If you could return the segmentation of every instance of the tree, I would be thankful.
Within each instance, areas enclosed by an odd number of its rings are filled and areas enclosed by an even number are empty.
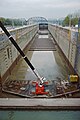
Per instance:
[[[74,19],[72,16],[71,18],[69,14],[66,18],[65,16],[65,20],[64,18],[62,25],[65,26],[76,26],[74,25],[78,24],[78,17],[75,16]]]
[[[66,16],[64,20],[63,21],[62,25],[65,26],[69,26],[69,18],[70,20],[69,16]]]
[[[5,23],[5,18],[1,17],[0,16],[0,20],[4,25]]]
[[[78,18],[76,17],[77,18],[72,18],[71,23],[72,26],[74,26],[78,24]]]
[[[20,19],[16,19],[6,18],[0,17],[0,21],[5,25],[14,26],[12,25],[17,26],[27,25],[26,24],[25,18],[24,20]]]
[[[5,21],[5,25],[12,25],[12,23],[11,19],[8,19],[8,17]]]

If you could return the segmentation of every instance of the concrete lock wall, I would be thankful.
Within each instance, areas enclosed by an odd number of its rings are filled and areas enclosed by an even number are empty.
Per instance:
[[[2,80],[6,78],[11,72],[11,71],[16,63],[17,59],[19,60],[19,56],[20,56],[17,50],[16,49],[9,40],[7,36],[6,37],[5,33],[1,33],[0,36],[0,79]],[[39,29],[38,25],[31,25],[33,26],[28,25],[30,26],[14,29],[16,30],[11,30],[10,33],[16,41],[22,50],[24,50],[28,44],[32,39],[38,30]]]
[[[77,45],[78,41],[77,43],[78,39],[78,36],[77,38],[78,34],[78,31],[74,30],[61,27],[54,25],[49,24],[48,27],[49,30],[55,40],[63,53],[68,61],[69,61],[70,65],[72,66],[74,70],[76,70],[77,73],[80,77],[80,54],[77,55],[77,49],[78,51]]]

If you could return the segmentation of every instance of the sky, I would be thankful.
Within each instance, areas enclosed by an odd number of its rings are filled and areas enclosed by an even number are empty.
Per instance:
[[[44,17],[48,19],[50,18],[55,19],[66,17],[67,15],[78,11],[79,10],[80,12],[80,0],[0,0],[0,17],[11,18],[23,18],[27,19],[31,17],[39,16]]]

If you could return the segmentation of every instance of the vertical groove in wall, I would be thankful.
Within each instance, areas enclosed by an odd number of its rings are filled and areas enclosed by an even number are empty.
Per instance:
[[[0,34],[1,39],[0,44],[1,42],[3,43],[1,47],[1,43],[0,45],[0,56],[2,56],[1,54],[2,54],[1,50],[2,51],[4,52],[3,57],[3,58],[0,58],[1,62],[1,64],[3,64],[4,66],[5,67],[0,70],[0,81],[4,81],[8,76],[9,75],[10,75],[12,70],[18,62],[21,57],[15,47],[10,43],[8,39],[5,35],[6,34],[2,34],[1,36]],[[38,29],[38,26],[34,25],[36,26],[29,26],[29,29],[27,26],[27,29],[22,28],[21,30],[19,29],[18,28],[17,33],[16,32],[16,30],[11,31],[11,33],[16,41],[18,42],[20,43],[18,43],[22,50],[25,51],[25,48],[26,50],[28,46],[31,41],[35,35]],[[5,65],[2,63],[5,62],[6,62]],[[3,59],[4,57],[5,61],[3,61]],[[18,32],[18,35],[14,35],[17,34]],[[29,36],[26,35],[28,34]],[[7,38],[7,43],[6,41]],[[5,48],[5,52],[4,50]],[[6,66],[6,70],[5,68]]]

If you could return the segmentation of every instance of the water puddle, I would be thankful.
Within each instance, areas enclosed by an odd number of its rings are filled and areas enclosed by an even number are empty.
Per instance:
[[[59,51],[29,51],[28,50],[27,55],[29,59],[33,65],[37,70],[39,72],[40,76],[42,76],[49,80],[56,80],[58,78],[64,79],[68,76],[69,72],[69,70],[67,66],[62,58],[61,54],[60,56],[58,52]],[[32,71],[28,66],[26,62],[22,59],[21,60],[14,69],[10,77],[12,78],[10,79],[25,80],[33,80],[37,79],[35,75],[34,75]],[[47,38],[49,37],[48,33],[47,35],[39,35],[38,38]]]
[[[66,67],[64,62],[60,56],[59,55],[57,51],[36,51],[32,52],[34,51],[29,51],[27,54],[27,55],[29,59],[33,65],[37,70],[40,75],[41,76],[42,76],[49,80],[56,80],[58,78],[65,79],[66,76],[68,76],[69,72],[66,71],[69,71],[67,67]],[[36,78],[36,77],[33,73],[32,71],[28,66],[26,62],[22,59],[21,60],[17,65],[12,72],[11,76],[10,77],[11,79],[22,80],[35,80]]]
[[[46,77],[46,79],[51,80],[56,80],[57,78],[61,78],[61,79],[65,77],[66,74],[67,76],[67,70],[64,68],[65,67],[61,65],[64,64],[60,62],[62,62],[59,55],[58,55],[56,51],[55,52],[51,51],[34,51],[32,57],[31,58],[31,62],[35,67],[38,71],[41,76]],[[25,79],[30,80],[36,79],[35,75],[34,75],[30,69],[29,67],[25,76]],[[31,55],[31,50],[28,54],[30,53]]]

